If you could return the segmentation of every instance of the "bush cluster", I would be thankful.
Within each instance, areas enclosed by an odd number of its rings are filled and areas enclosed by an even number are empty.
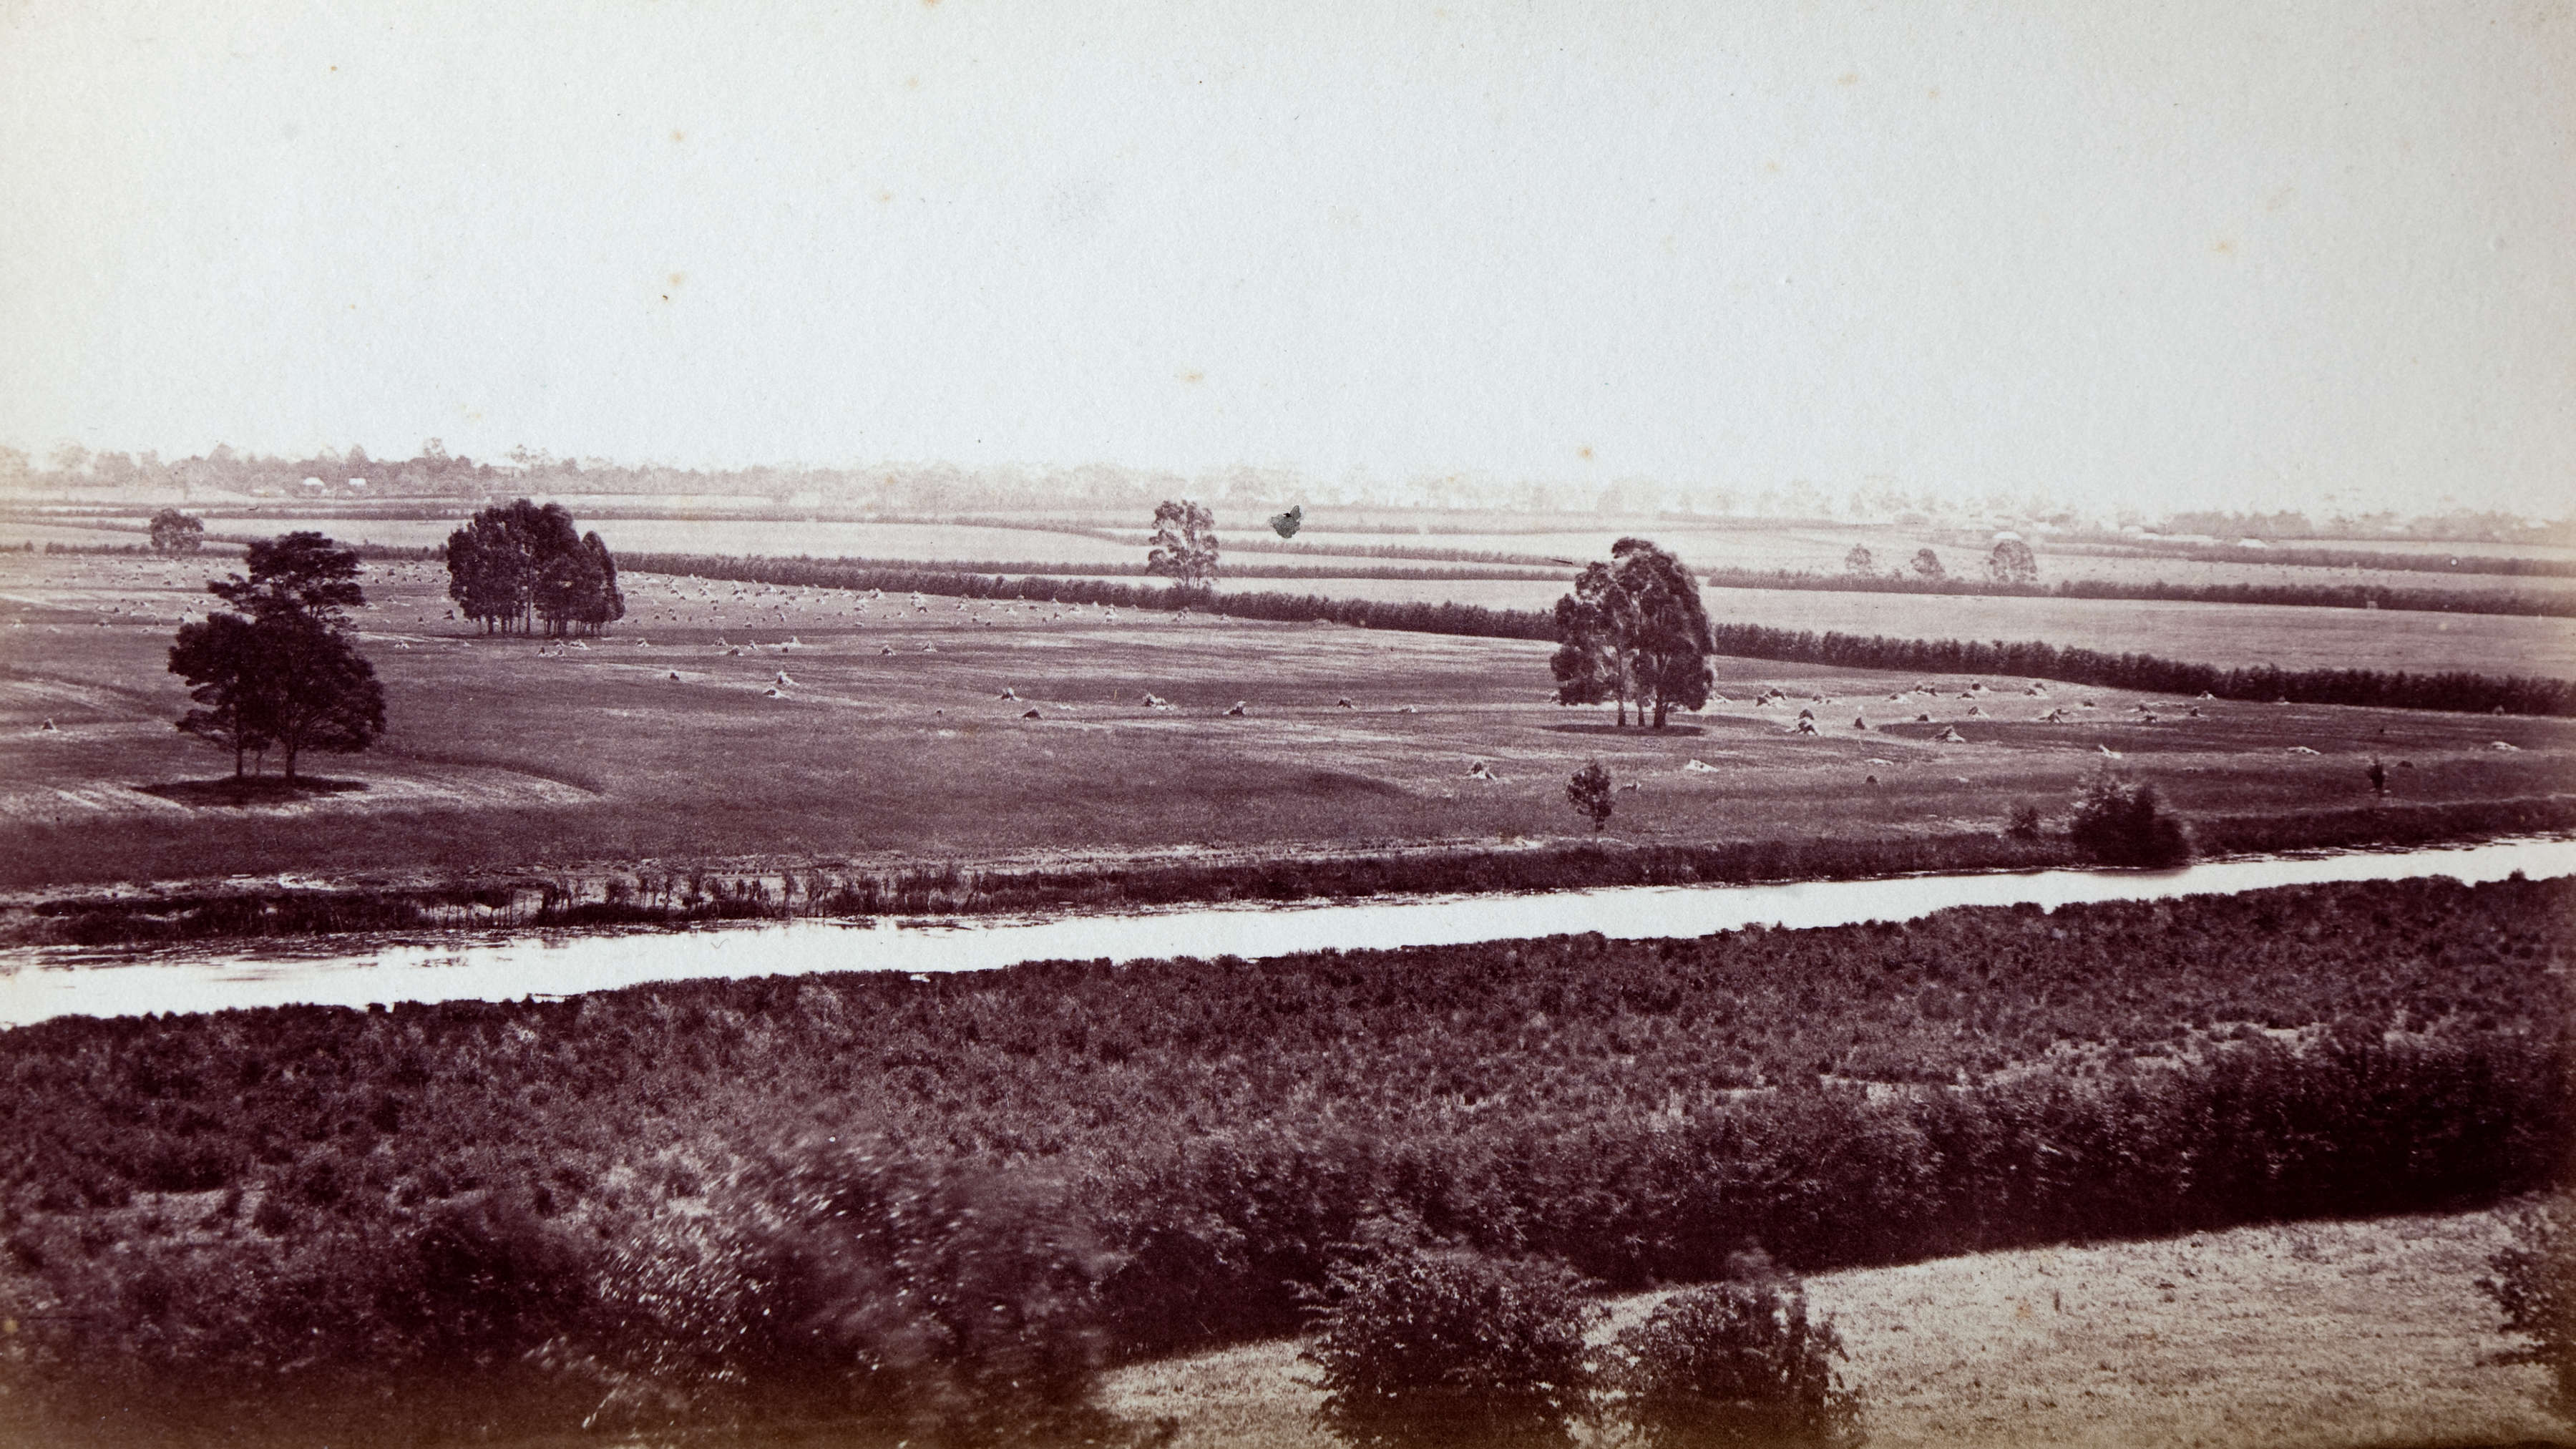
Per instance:
[[[2131,781],[2104,764],[2087,777],[2077,795],[2069,826],[2070,840],[2093,859],[2108,865],[2168,868],[2186,863],[2193,852],[2188,828],[2165,808],[2160,794],[2152,783]]]
[[[1578,1426],[1610,1424],[1649,1449],[1858,1444],[1860,1402],[1833,1368],[1845,1352],[1831,1320],[1812,1317],[1796,1276],[1775,1270],[1759,1251],[1735,1255],[1728,1280],[1674,1294],[1600,1351],[1588,1344],[1586,1332],[1606,1316],[1572,1268],[1557,1260],[1494,1258],[1463,1249],[1408,1246],[1337,1268],[1328,1279],[1315,1339],[1303,1356],[1320,1368],[1323,1422],[1347,1442],[1366,1449],[1568,1447]]]

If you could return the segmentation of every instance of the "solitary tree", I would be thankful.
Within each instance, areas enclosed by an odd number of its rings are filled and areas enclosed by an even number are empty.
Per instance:
[[[1642,539],[1622,539],[1613,546],[1613,568],[1634,605],[1628,617],[1641,710],[1651,699],[1655,728],[1665,727],[1670,709],[1697,710],[1705,706],[1714,679],[1710,668],[1711,630],[1695,576],[1672,554]]]
[[[1569,805],[1592,822],[1597,835],[1603,830],[1614,809],[1612,777],[1596,759],[1571,775],[1565,790]]]
[[[1995,582],[2018,585],[2036,583],[2038,572],[2036,558],[2027,543],[2017,537],[2006,536],[1994,542],[1986,561],[1987,572]]]
[[[1855,545],[1846,555],[1844,565],[1847,573],[1855,575],[1870,575],[1874,569],[1874,559],[1871,551],[1865,545]]]
[[[1550,660],[1560,704],[1617,702],[1619,724],[1626,725],[1626,701],[1633,695],[1639,702],[1641,723],[1651,702],[1655,727],[1665,726],[1672,707],[1695,710],[1705,705],[1713,679],[1708,663],[1711,631],[1695,578],[1672,554],[1645,540],[1626,537],[1614,545],[1610,562],[1588,565],[1576,578],[1574,591],[1560,600],[1555,614],[1560,648]]]
[[[1939,581],[1945,577],[1945,570],[1936,553],[1931,548],[1921,548],[1914,554],[1911,565],[1915,573],[1926,580]]]
[[[356,556],[318,533],[298,532],[251,544],[246,550],[247,575],[233,574],[207,588],[242,612],[221,612],[179,629],[167,667],[187,680],[196,707],[177,722],[179,729],[232,748],[238,778],[247,752],[283,749],[286,780],[293,783],[298,756],[308,748],[348,754],[364,749],[384,730],[384,694],[371,666],[349,643],[345,609],[364,604]]]
[[[154,515],[150,522],[150,540],[155,551],[167,554],[194,554],[202,545],[204,530],[202,521],[175,508],[164,508]]]
[[[1193,593],[1204,588],[1219,570],[1219,546],[1211,510],[1191,500],[1166,500],[1156,508],[1147,567],[1152,573],[1173,578],[1177,589]]]

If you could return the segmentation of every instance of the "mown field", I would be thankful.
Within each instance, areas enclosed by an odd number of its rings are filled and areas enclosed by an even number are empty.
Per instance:
[[[390,732],[365,756],[309,759],[305,769],[365,787],[278,805],[225,805],[168,788],[225,774],[230,758],[173,730],[185,693],[163,665],[172,628],[224,561],[0,556],[0,888],[291,871],[405,874],[744,857],[862,862],[1027,853],[1531,840],[1583,834],[1561,793],[1567,773],[1597,757],[1622,785],[1610,834],[1623,841],[1906,839],[1994,831],[2016,799],[2058,810],[2106,750],[2165,789],[2186,815],[2264,817],[2369,805],[2364,764],[2385,757],[2396,803],[2492,802],[2563,792],[2576,758],[2576,722],[2426,712],[2169,700],[2010,679],[1920,678],[1718,659],[1719,705],[1664,734],[1610,730],[1607,711],[1548,704],[1547,645],[1126,610],[891,597],[629,575],[629,618],[608,637],[569,650],[477,635],[450,617],[437,565],[371,565],[361,641],[388,687]],[[1802,697],[1787,707],[1749,702],[1772,684]],[[1819,715],[1817,737],[1790,728],[1800,707]]]
[[[1750,1241],[1806,1273],[2016,1247],[2213,1231],[2245,1223],[2471,1209],[2549,1180],[2568,1160],[2572,884],[2429,880],[2073,907],[1952,910],[1911,923],[1618,943],[1587,937],[1244,961],[1046,963],[966,976],[855,975],[667,984],[568,1000],[57,1020],[0,1035],[0,1307],[21,1329],[0,1342],[0,1381],[21,1421],[111,1440],[391,1442],[592,1427],[642,1431],[864,1419],[903,1433],[977,1410],[1062,1411],[1094,1398],[1106,1363],[1295,1331],[1330,1265],[1406,1240],[1563,1258],[1611,1291],[1709,1278]],[[1945,1303],[1892,1300],[1873,1309],[1938,1334]],[[2064,1313],[2103,1309],[2087,1285],[2065,1285]],[[2105,1370],[2161,1361],[2133,1342]]]

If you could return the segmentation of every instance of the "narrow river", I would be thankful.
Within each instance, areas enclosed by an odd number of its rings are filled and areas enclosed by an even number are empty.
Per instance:
[[[1524,894],[1385,899],[1343,904],[1245,904],[1033,919],[798,921],[676,929],[409,937],[327,937],[159,949],[37,948],[0,953],[0,1027],[70,1014],[123,1015],[312,1003],[334,1005],[564,995],[655,981],[860,970],[921,973],[992,969],[1028,960],[1230,955],[1249,959],[1304,951],[1452,944],[1589,931],[1620,938],[1689,937],[1754,925],[1813,927],[1909,918],[1953,906],[2070,903],[2230,892],[2305,883],[2446,876],[2468,881],[2576,875],[2576,840],[2547,837],[2394,852],[2215,861],[2166,872],[2072,870],[1920,876],[1887,880],[1731,886],[1622,887]]]

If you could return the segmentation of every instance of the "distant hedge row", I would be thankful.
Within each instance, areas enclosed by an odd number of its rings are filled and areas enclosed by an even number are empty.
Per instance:
[[[1833,574],[1784,570],[1709,569],[1702,582],[1713,587],[1985,597],[2023,597],[2398,610],[2536,617],[2576,617],[2576,591],[2526,593],[2471,589],[2398,588],[2366,584],[2290,584],[2133,582],[2099,579],[2070,579],[2047,584],[2010,584],[1982,578]]]
[[[2231,668],[2027,641],[1922,640],[1789,630],[1749,624],[1720,624],[1713,631],[1716,653],[1738,657],[1914,673],[2016,676],[2138,691],[2231,699],[2558,716],[2576,715],[2576,682],[2542,677],[2343,669],[2287,670],[2271,665]],[[1553,619],[1539,612],[1447,603],[1374,601],[1266,592],[1177,595],[1169,588],[1087,579],[973,574],[844,560],[643,554],[622,561],[629,571],[789,585],[1158,609],[1191,608],[1232,617],[1287,622],[1318,622],[1476,637],[1553,640]]]
[[[2207,694],[2224,699],[2563,716],[2576,713],[2576,682],[2531,676],[2495,676],[2463,671],[2420,673],[2358,669],[2286,670],[2272,664],[2231,668],[2171,660],[2152,655],[2060,647],[2041,642],[1923,640],[1786,630],[1751,624],[1720,624],[1712,630],[1719,654],[1911,673],[2008,675],[2164,694]]]

